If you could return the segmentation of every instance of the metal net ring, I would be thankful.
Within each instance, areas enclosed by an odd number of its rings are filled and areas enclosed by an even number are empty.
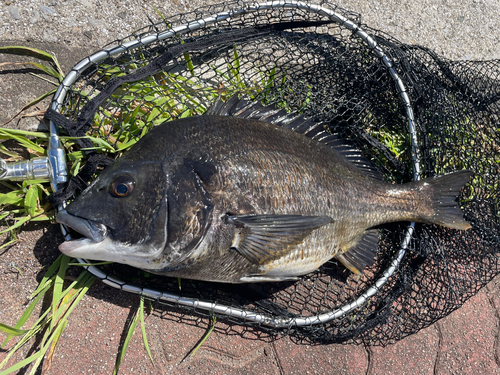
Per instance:
[[[86,58],[74,66],[60,86],[50,107],[54,110],[59,111],[66,106],[67,96],[71,88],[78,80],[81,75],[96,65],[105,60],[129,51],[156,48],[158,42],[172,39],[211,26],[215,27],[224,21],[238,20],[244,16],[258,17],[268,11],[297,11],[329,19],[339,27],[357,37],[376,58],[391,78],[392,84],[396,91],[406,119],[410,145],[411,176],[413,180],[419,180],[421,174],[419,141],[413,107],[404,82],[393,65],[393,60],[376,40],[357,23],[350,19],[337,8],[333,9],[326,4],[319,5],[297,1],[272,1],[256,4],[233,3],[228,6],[237,6],[235,10],[230,9],[210,14],[204,17],[176,25],[169,25],[166,31],[147,33],[118,45],[108,47]],[[414,235],[415,224],[411,223],[404,228],[400,241],[399,248],[394,254],[379,277],[370,285],[341,306],[318,314],[306,316],[298,316],[284,312],[257,312],[253,309],[247,309],[229,304],[214,302],[194,297],[188,297],[154,288],[140,286],[122,280],[95,266],[85,266],[89,272],[106,284],[115,288],[140,295],[150,299],[190,308],[228,317],[245,324],[288,329],[295,327],[304,327],[314,330],[316,326],[320,326],[337,319],[346,319],[353,310],[362,308],[366,303],[375,298],[382,288],[386,287],[391,278],[399,269]],[[49,154],[55,167],[53,186],[57,190],[57,184],[65,180],[67,173],[62,151],[58,146],[58,128],[51,122],[51,143]],[[72,238],[63,226],[63,233],[67,239]],[[87,260],[79,259],[79,263],[86,264]],[[295,18],[292,13],[286,17]]]
[[[414,171],[414,178],[418,179],[420,174],[416,133],[411,101],[407,94],[404,83],[392,66],[391,61],[374,39],[358,25],[342,15],[318,5],[296,1],[272,1],[246,6],[238,10],[214,14],[208,17],[177,26],[168,31],[152,35],[145,36],[125,43],[117,47],[109,47],[86,58],[77,64],[73,68],[63,81],[54,97],[52,108],[58,110],[63,104],[68,87],[74,84],[78,76],[78,72],[84,71],[89,66],[107,58],[121,53],[125,50],[145,47],[156,41],[169,38],[230,18],[238,17],[244,14],[270,9],[302,9],[310,12],[328,16],[331,20],[359,36],[380,59],[383,64],[388,70],[395,83],[401,99],[405,106],[408,119],[408,125],[412,140]],[[112,287],[153,299],[209,311],[241,319],[247,322],[254,322],[277,328],[293,326],[306,326],[325,323],[342,316],[359,307],[369,299],[374,296],[393,274],[404,256],[414,229],[414,223],[410,223],[400,249],[383,275],[375,284],[353,301],[333,311],[319,315],[301,318],[288,318],[258,314],[212,302],[202,301],[135,285],[128,284],[118,278],[108,275],[96,266],[84,266],[88,271],[104,283]],[[70,235],[62,225],[63,233],[67,240],[71,239]],[[57,130],[51,122],[51,133],[57,135]],[[88,264],[89,260],[77,259],[81,264]]]

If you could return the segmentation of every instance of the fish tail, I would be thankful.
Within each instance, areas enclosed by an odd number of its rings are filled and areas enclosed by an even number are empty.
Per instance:
[[[424,185],[430,185],[431,191],[433,191],[432,200],[432,216],[427,220],[432,223],[455,229],[466,230],[472,226],[463,217],[463,213],[457,205],[456,199],[462,189],[474,173],[468,170],[463,170],[444,175],[425,179],[419,182]]]

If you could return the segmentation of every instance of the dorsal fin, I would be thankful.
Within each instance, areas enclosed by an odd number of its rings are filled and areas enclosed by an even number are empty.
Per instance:
[[[283,109],[277,108],[275,104],[263,105],[260,100],[252,101],[248,96],[240,99],[236,93],[225,102],[219,96],[204,114],[209,115],[228,116],[256,120],[267,122],[293,131],[304,135],[321,143],[328,145],[343,156],[349,162],[354,165],[367,176],[378,180],[382,180],[382,176],[370,160],[367,159],[361,152],[338,135],[329,133],[325,129],[325,124],[321,122],[315,122],[313,119],[304,117],[295,113],[288,113]]]
[[[346,158],[345,159],[362,171],[364,175],[377,180],[383,180],[383,176],[371,161],[364,156],[361,151],[341,137],[337,134],[325,133],[324,138],[318,139],[319,142],[327,144]]]

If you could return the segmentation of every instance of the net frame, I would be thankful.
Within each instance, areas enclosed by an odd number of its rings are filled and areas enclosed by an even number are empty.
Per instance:
[[[405,106],[408,119],[408,125],[411,136],[414,168],[414,179],[419,180],[420,170],[418,156],[417,137],[412,105],[403,82],[392,66],[392,62],[373,38],[358,25],[342,15],[316,4],[288,0],[286,1],[273,1],[255,4],[250,4],[238,10],[218,13],[208,17],[190,22],[186,24],[173,27],[171,31],[167,31],[133,40],[116,47],[109,47],[86,58],[76,64],[58,88],[50,107],[56,111],[60,110],[69,87],[74,84],[78,77],[78,73],[83,71],[92,64],[121,53],[125,50],[145,47],[154,42],[172,37],[232,17],[237,17],[245,13],[277,8],[284,9],[301,9],[320,14],[326,15],[333,21],[358,35],[380,59],[389,72],[395,83],[401,98]],[[415,223],[410,223],[399,251],[380,279],[371,287],[352,302],[330,312],[310,317],[298,318],[273,317],[211,302],[203,301],[157,290],[129,284],[115,277],[108,275],[97,266],[84,266],[89,272],[104,283],[114,288],[155,300],[164,301],[198,309],[201,309],[277,328],[293,326],[306,326],[325,323],[342,316],[365,303],[369,298],[373,297],[392,275],[405,255],[407,247],[413,233]],[[68,241],[72,239],[70,233],[62,226],[63,234]],[[50,129],[52,134],[57,135],[55,124],[51,121]],[[82,264],[88,264],[89,260],[77,259]]]
[[[257,12],[270,9],[300,9],[328,16],[333,21],[342,27],[357,34],[380,59],[389,72],[394,81],[406,109],[409,131],[411,135],[414,179],[418,181],[420,173],[415,122],[411,101],[407,94],[405,85],[393,67],[391,61],[374,39],[358,25],[351,20],[320,5],[298,1],[273,1],[248,5],[238,10],[219,13],[181,25],[173,27],[172,30],[166,31],[127,42],[117,47],[109,47],[86,58],[76,64],[58,88],[51,105],[52,109],[58,111],[62,106],[69,87],[74,84],[78,77],[78,72],[82,72],[91,65],[107,58],[121,53],[126,50],[145,47],[154,42],[165,39],[233,17],[237,17],[250,12]],[[118,278],[108,275],[96,266],[84,266],[89,272],[108,286],[148,298],[177,304],[192,308],[201,309],[277,328],[293,326],[307,326],[325,323],[342,316],[359,307],[378,292],[397,268],[405,254],[409,242],[413,233],[415,223],[410,223],[399,251],[380,279],[354,301],[330,312],[310,317],[298,318],[273,317],[220,304],[181,296],[149,288],[128,284]],[[72,239],[65,227],[61,225],[63,234],[68,241]],[[50,129],[52,134],[57,135],[55,124],[51,121]],[[89,260],[77,259],[82,264],[88,264]]]
[[[413,179],[418,181],[420,173],[418,139],[413,112],[413,108],[404,84],[394,68],[391,60],[380,45],[355,22],[342,15],[322,6],[300,2],[277,1],[246,5],[238,10],[219,13],[174,27],[171,31],[144,36],[117,47],[111,47],[97,53],[77,64],[68,77],[73,76],[73,83],[78,77],[78,73],[84,71],[87,66],[107,57],[114,53],[118,54],[125,49],[144,47],[162,38],[167,38],[194,30],[222,20],[254,12],[265,11],[269,9],[300,9],[327,16],[339,25],[359,37],[377,57],[389,74],[399,94],[399,98],[405,109],[411,144],[411,157],[413,164]],[[319,325],[345,315],[354,309],[362,306],[364,302],[375,296],[386,283],[398,267],[405,254],[415,229],[413,222],[406,229],[404,237],[401,243],[401,248],[383,274],[369,289],[352,302],[345,305],[328,313],[302,318],[289,318],[285,316],[260,314],[217,303],[209,302],[194,298],[188,298],[174,294],[126,283],[112,276],[107,275],[104,271],[97,267],[88,267],[89,271],[108,285],[130,292],[142,295],[148,298],[218,314],[230,316],[245,323],[256,323],[278,328],[288,328],[292,326],[308,326]],[[52,108],[56,110],[61,106],[65,96],[58,96],[72,84],[70,78],[61,85],[56,98],[60,98],[61,102],[54,101]],[[87,263],[84,259],[79,261]]]

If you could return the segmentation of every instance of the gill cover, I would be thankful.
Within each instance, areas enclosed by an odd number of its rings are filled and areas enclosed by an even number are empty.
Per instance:
[[[215,167],[211,164],[189,159],[183,159],[178,165],[175,171],[171,173],[170,177],[168,193],[168,214],[169,218],[168,227],[168,244],[165,253],[165,260],[170,264],[177,263],[185,259],[191,250],[195,249],[204,237],[210,225],[212,220],[211,216],[213,205],[206,190],[206,185],[210,183],[211,176],[215,171]]]
[[[108,238],[115,244],[128,245],[129,249],[116,249],[116,252],[157,252],[163,249],[167,240],[167,234],[168,212],[166,198],[167,178],[160,162],[137,161],[120,161],[102,172],[92,185],[88,188],[67,207],[66,211],[71,215],[105,225],[108,230]]]

